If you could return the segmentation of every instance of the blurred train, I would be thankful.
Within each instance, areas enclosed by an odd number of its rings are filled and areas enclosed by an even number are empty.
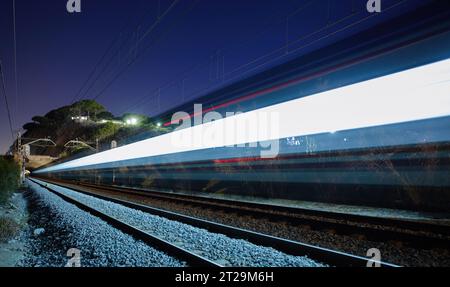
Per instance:
[[[276,134],[266,133],[255,134],[248,140],[225,140],[227,144],[209,144],[201,146],[174,146],[171,140],[174,134],[192,132],[206,124],[201,124],[86,157],[36,170],[32,175],[40,177],[151,189],[155,188],[164,190],[290,200],[300,200],[428,211],[450,211],[450,4],[446,1],[433,1],[429,5],[330,46],[308,54],[207,95],[194,102],[203,104],[204,110],[198,115],[192,102],[175,108],[159,117],[168,127],[185,122],[194,123],[193,118],[212,111],[223,115],[228,112],[243,112],[238,117],[259,113],[278,113]],[[260,156],[276,145],[276,154],[271,157]],[[184,111],[185,116],[174,120],[170,117],[177,111]],[[208,126],[219,126],[225,119],[209,122]]]

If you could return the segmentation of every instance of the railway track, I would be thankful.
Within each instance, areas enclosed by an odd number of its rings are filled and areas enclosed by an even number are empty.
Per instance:
[[[124,222],[101,211],[84,204],[76,199],[72,197],[59,192],[37,181],[30,179],[30,180],[66,201],[89,213],[102,219],[118,229],[137,238],[150,245],[158,248],[175,257],[183,260],[194,266],[217,267],[224,267],[195,253],[194,253],[155,236],[138,228]]]
[[[63,185],[52,181],[46,182],[72,189],[80,193],[92,196],[151,214],[205,229],[211,232],[220,233],[228,236],[232,238],[244,239],[255,244],[271,247],[290,255],[301,256],[307,256],[320,262],[334,266],[367,266],[368,258],[357,256],[350,254],[316,246],[280,238],[260,233],[239,228],[193,217],[136,203],[129,201],[69,187]],[[42,179],[36,180],[31,178],[30,180],[82,209],[91,213],[105,220],[123,231],[155,246],[171,255],[184,260],[191,266],[198,266],[221,267],[221,265],[206,258],[161,239],[99,211],[82,203],[74,198],[61,193],[51,188]],[[384,262],[379,262],[382,267],[399,267],[396,265]]]
[[[244,201],[238,201],[166,192],[162,191],[99,185],[78,182],[74,184],[69,182],[51,180],[52,183],[81,191],[87,188],[92,190],[116,192],[179,203],[191,205],[234,213],[268,219],[281,222],[288,222],[295,225],[307,225],[319,230],[332,230],[343,235],[351,235],[360,234],[370,240],[379,241],[400,241],[415,248],[427,249],[431,247],[449,248],[450,244],[450,226],[426,222],[394,218],[387,218],[341,213],[329,211],[306,209],[302,208],[281,206]]]

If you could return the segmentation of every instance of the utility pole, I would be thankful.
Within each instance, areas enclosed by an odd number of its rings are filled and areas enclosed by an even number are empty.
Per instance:
[[[17,139],[18,151],[17,151],[21,170],[20,175],[20,184],[23,184],[25,179],[25,151],[22,146],[22,139],[21,132],[18,132]]]
[[[21,133],[20,130],[17,134],[17,151],[18,155],[20,153],[21,145]]]

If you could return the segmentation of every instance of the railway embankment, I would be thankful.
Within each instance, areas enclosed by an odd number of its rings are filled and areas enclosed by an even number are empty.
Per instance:
[[[0,267],[14,267],[19,265],[27,250],[26,244],[28,240],[28,217],[27,202],[22,192],[15,192],[8,201],[0,206]]]
[[[19,187],[19,167],[12,157],[2,157],[0,159],[0,266],[5,267],[9,267],[16,266],[23,256],[26,250],[25,245],[26,238],[24,236],[27,225],[28,214],[26,201]]]

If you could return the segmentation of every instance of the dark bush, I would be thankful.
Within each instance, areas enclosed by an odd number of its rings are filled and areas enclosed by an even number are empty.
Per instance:
[[[11,159],[3,157],[0,157],[0,204],[5,204],[8,200],[14,191],[18,189],[20,170],[19,166]]]
[[[13,238],[16,236],[20,228],[20,226],[13,220],[9,218],[5,217],[0,217],[0,243],[4,243]]]

